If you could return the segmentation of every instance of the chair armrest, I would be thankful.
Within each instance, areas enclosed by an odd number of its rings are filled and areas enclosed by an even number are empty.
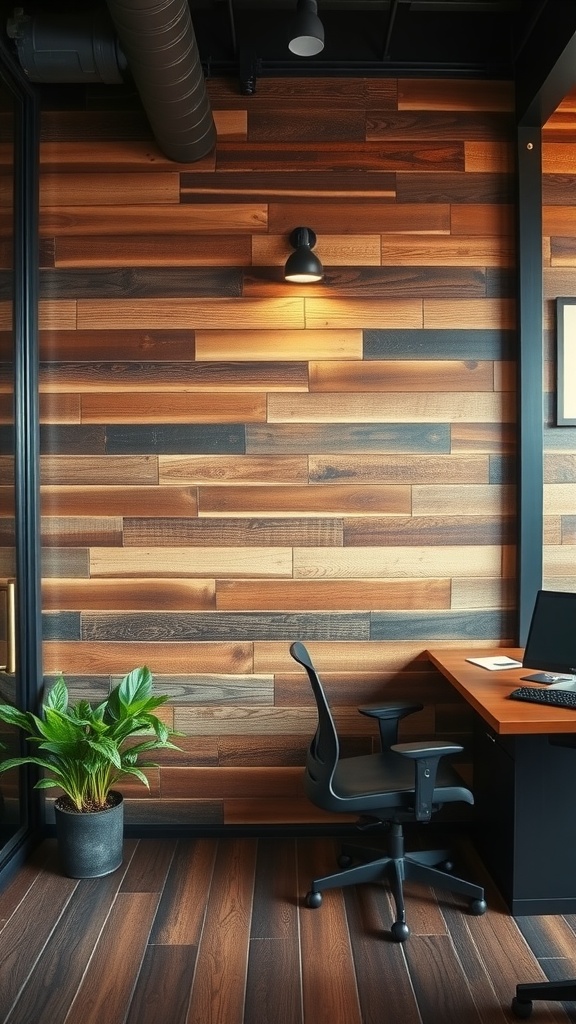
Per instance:
[[[432,740],[423,742],[410,742],[394,744],[391,748],[392,751],[415,761],[415,819],[420,822],[426,822],[430,820],[432,812],[433,796],[438,766],[441,757],[462,752],[463,747],[457,744],[447,743],[441,740]]]
[[[381,747],[383,751],[390,749],[392,745],[398,741],[398,728],[400,720],[411,713],[423,710],[423,705],[399,701],[380,705],[368,705],[357,708],[361,714],[378,719]]]

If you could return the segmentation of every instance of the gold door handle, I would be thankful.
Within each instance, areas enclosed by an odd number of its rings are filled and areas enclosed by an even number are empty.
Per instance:
[[[6,663],[0,666],[0,671],[10,674],[14,674],[16,670],[16,611],[15,588],[16,581],[12,579],[7,581],[5,584],[0,584],[0,592],[6,592]]]

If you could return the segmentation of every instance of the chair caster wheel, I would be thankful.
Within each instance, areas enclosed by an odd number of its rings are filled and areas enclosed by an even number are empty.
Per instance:
[[[521,1000],[516,997],[514,997],[512,1001],[512,1011],[516,1017],[526,1019],[532,1014],[533,1004],[531,1000]]]
[[[486,912],[487,908],[487,902],[483,899],[474,899],[470,904],[470,911],[473,915],[477,916],[481,916]]]
[[[314,909],[320,907],[322,902],[322,893],[315,891],[309,891],[306,896],[305,899],[306,906]]]
[[[395,921],[391,928],[391,935],[393,940],[397,942],[402,942],[407,940],[410,934],[410,930],[406,923]]]
[[[352,865],[353,861],[352,857],[347,854],[340,854],[337,859],[338,866],[344,869],[348,868]]]

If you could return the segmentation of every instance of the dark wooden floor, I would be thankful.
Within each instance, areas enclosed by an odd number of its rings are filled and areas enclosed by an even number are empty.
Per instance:
[[[487,886],[488,912],[482,917],[469,916],[459,899],[410,884],[406,889],[411,937],[405,944],[395,944],[386,936],[393,916],[386,888],[377,884],[326,893],[318,910],[306,909],[302,899],[313,876],[334,870],[337,843],[325,838],[277,839],[231,838],[222,839],[126,840],[123,868],[103,879],[75,881],[60,874],[53,840],[47,840],[0,894],[0,1019],[3,1024],[297,1024],[493,1024],[515,1020],[509,1009],[517,982],[576,976],[576,918],[558,916],[511,919],[470,850],[466,873]],[[535,1003],[532,1021],[575,1021],[574,1011],[552,1003]]]

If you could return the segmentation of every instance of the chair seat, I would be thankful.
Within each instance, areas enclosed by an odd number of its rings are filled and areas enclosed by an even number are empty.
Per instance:
[[[414,801],[414,767],[411,761],[393,752],[386,752],[340,759],[334,771],[331,795],[325,790],[316,791],[314,798],[318,803],[323,798],[323,806],[327,809],[341,808],[340,801],[346,801],[346,810],[364,813],[388,808],[411,807]],[[472,805],[474,801],[472,793],[463,784],[457,773],[449,764],[440,762],[433,796],[435,805],[461,801]],[[309,789],[315,788],[311,782]]]

